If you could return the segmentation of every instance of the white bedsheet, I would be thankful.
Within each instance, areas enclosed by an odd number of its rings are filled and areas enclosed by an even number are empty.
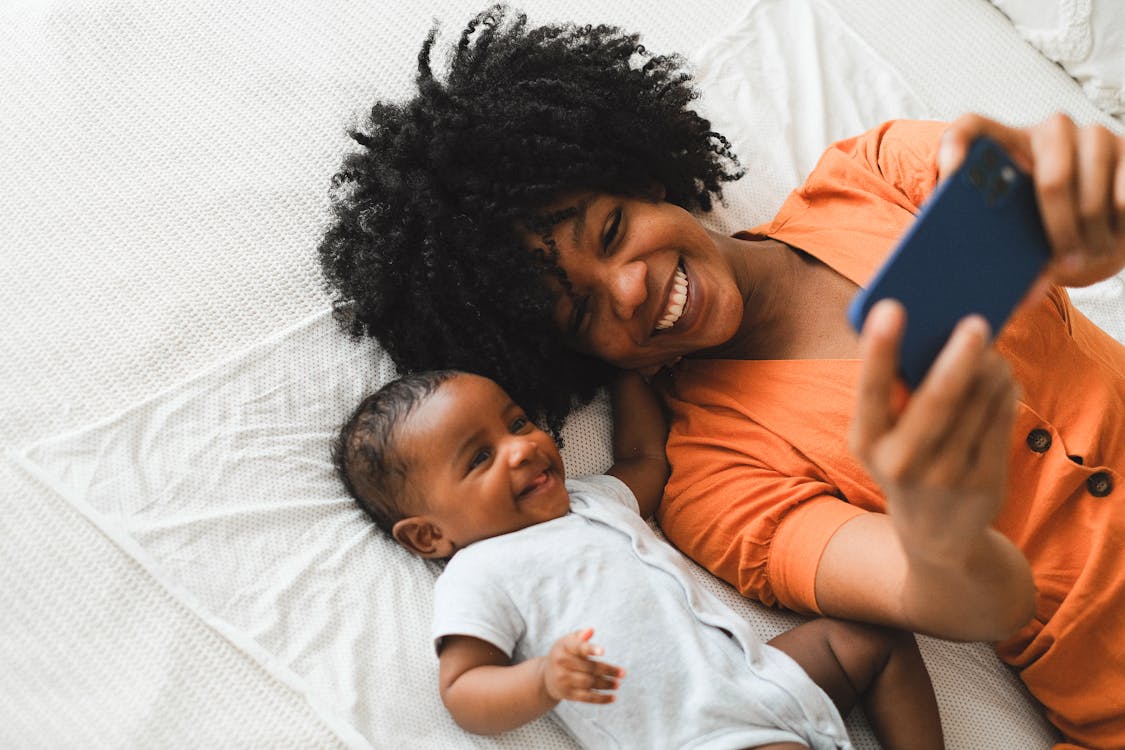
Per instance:
[[[434,570],[375,534],[335,483],[326,456],[327,437],[360,396],[392,374],[375,345],[350,341],[335,329],[313,253],[326,216],[326,187],[346,144],[345,129],[378,94],[401,91],[432,17],[445,18],[446,40],[478,7],[467,3],[118,1],[10,4],[0,9],[0,316],[0,447],[0,539],[0,747],[455,746],[570,748],[571,742],[547,719],[498,739],[471,738],[453,726],[436,697],[436,664],[426,638]],[[1100,117],[1071,80],[1032,51],[985,0],[942,3],[860,1],[760,0],[734,11],[717,1],[691,5],[634,0],[605,10],[591,0],[556,3],[525,2],[534,20],[612,21],[646,32],[648,47],[692,53],[715,128],[732,139],[751,175],[730,189],[728,205],[708,222],[734,231],[767,218],[828,143],[893,116],[946,117],[973,108],[1016,121],[1031,121],[1061,106],[1084,121]],[[1052,736],[1017,682],[984,644],[955,645],[923,638],[951,748],[1046,748]],[[597,401],[567,426],[565,457],[574,475],[603,470],[609,453],[605,404]],[[1074,293],[1077,302],[1120,338],[1125,334],[1125,285],[1117,279]],[[701,578],[771,635],[797,619],[756,606],[700,571]],[[858,747],[877,747],[859,716],[851,721]]]

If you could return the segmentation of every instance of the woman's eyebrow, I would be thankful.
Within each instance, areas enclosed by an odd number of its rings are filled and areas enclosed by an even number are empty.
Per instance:
[[[582,237],[585,233],[585,229],[587,210],[594,197],[590,196],[579,201],[574,208],[572,231],[573,233],[573,242],[575,246],[580,246]]]

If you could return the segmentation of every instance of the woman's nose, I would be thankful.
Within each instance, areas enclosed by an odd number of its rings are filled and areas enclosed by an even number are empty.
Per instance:
[[[625,263],[613,270],[609,284],[609,295],[613,311],[620,319],[627,320],[631,319],[640,305],[647,299],[647,288],[646,284],[647,268],[645,262],[638,260]]]

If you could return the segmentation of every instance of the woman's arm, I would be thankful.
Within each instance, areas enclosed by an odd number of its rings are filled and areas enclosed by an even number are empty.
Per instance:
[[[624,674],[620,668],[593,658],[602,655],[603,649],[589,642],[593,629],[572,633],[556,641],[549,654],[513,665],[505,654],[492,644],[471,636],[448,636],[443,639],[440,655],[440,688],[442,700],[459,726],[473,733],[489,735],[511,730],[530,722],[551,710],[563,699],[599,704],[610,703],[615,699],[608,691],[615,690]]]
[[[1029,567],[1019,549],[989,526],[1003,501],[1013,395],[1004,392],[1010,379],[980,330],[960,339],[961,354],[948,356],[944,373],[936,373],[904,408],[895,390],[895,354],[902,313],[891,312],[865,334],[865,367],[852,438],[853,449],[881,485],[888,499],[888,515],[864,514],[841,525],[825,548],[816,572],[817,605],[825,613],[892,624],[949,638],[996,639],[1011,633],[1031,616],[1035,600]],[[1110,277],[1125,267],[1125,139],[1100,126],[1079,127],[1062,114],[1027,128],[1013,128],[974,114],[956,119],[944,132],[937,163],[942,179],[956,170],[974,139],[985,134],[998,141],[1033,178],[1039,206],[1055,258],[1046,273],[1050,282],[1078,287]]]
[[[863,362],[858,391],[858,404],[851,435],[851,447],[885,491],[888,514],[863,514],[844,523],[831,538],[822,555],[816,574],[816,603],[825,614],[885,623],[947,638],[998,641],[1023,625],[1033,614],[1035,591],[1028,563],[1017,547],[990,526],[1007,496],[1007,466],[1016,397],[1015,385],[1005,363],[989,344],[988,324],[976,317],[963,320],[918,390],[907,400],[895,373],[898,346],[905,320],[901,305],[885,301],[873,309],[862,334]]]
[[[614,424],[614,437],[613,442],[614,464],[607,472],[620,479],[628,485],[636,497],[642,517],[647,518],[653,514],[661,499],[668,476],[668,464],[665,452],[668,428],[664,414],[652,388],[637,373],[621,371],[610,388],[610,393]]]

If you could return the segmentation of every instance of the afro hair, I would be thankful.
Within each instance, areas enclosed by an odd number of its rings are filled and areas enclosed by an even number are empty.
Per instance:
[[[638,196],[660,183],[668,201],[687,209],[709,211],[723,184],[742,175],[728,142],[688,105],[698,96],[680,57],[650,55],[637,36],[609,26],[550,25],[530,28],[525,15],[497,5],[475,16],[450,50],[445,74],[435,73],[432,61],[438,29],[433,27],[418,53],[417,92],[404,102],[377,101],[364,125],[349,133],[359,147],[346,155],[332,185],[333,218],[318,249],[338,319],[355,335],[375,336],[403,373],[429,369],[461,369],[493,378],[556,435],[573,404],[588,400],[609,377],[609,366],[567,349],[553,322],[549,276],[567,281],[550,252],[531,252],[521,240],[519,227],[548,227],[560,217],[544,215],[550,203],[579,189]]]

